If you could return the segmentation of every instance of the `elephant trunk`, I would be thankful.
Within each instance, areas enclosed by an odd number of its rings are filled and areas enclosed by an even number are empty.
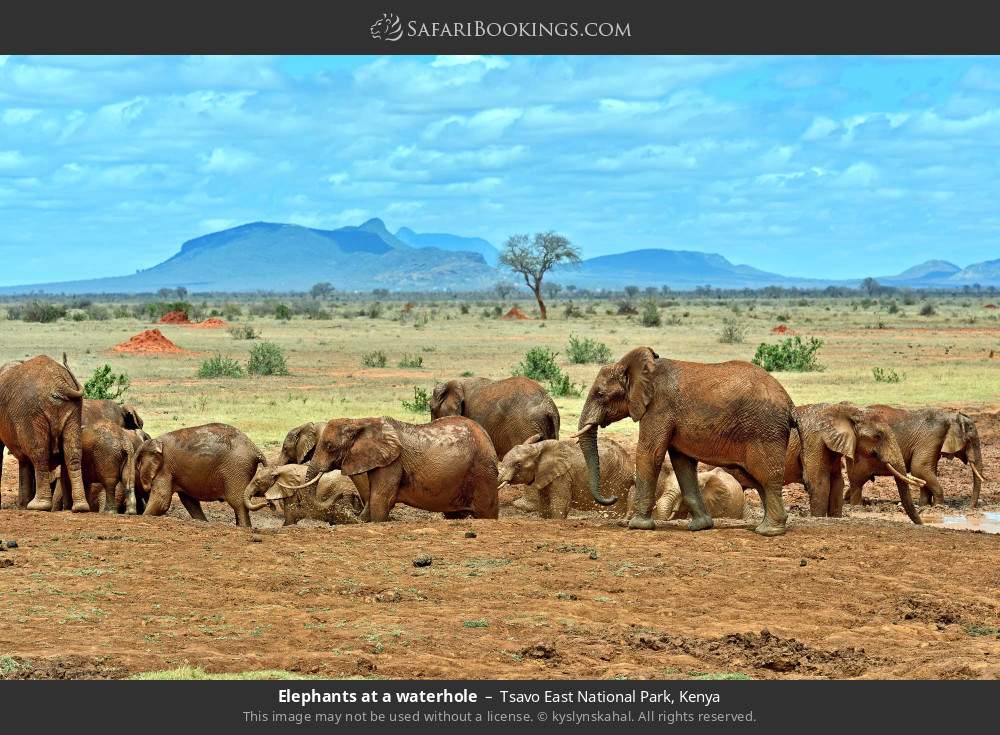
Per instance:
[[[973,485],[971,503],[973,509],[977,507],[982,485],[984,481],[981,446],[980,440],[978,434],[973,437],[972,446],[972,455],[970,463],[973,476]]]
[[[322,474],[317,468],[314,463],[309,463],[305,480],[301,485],[286,485],[279,481],[278,484],[283,488],[289,490],[301,490],[318,482],[322,476]]]
[[[258,501],[254,500],[255,497],[260,494],[259,489],[252,481],[246,488],[244,494],[244,502],[247,509],[254,512],[262,509],[269,504],[265,498]]]
[[[588,469],[590,489],[595,502],[603,506],[610,506],[617,502],[617,497],[608,498],[601,495],[600,488],[600,461],[597,440],[597,424],[587,424],[577,435],[579,445],[584,455]]]
[[[680,508],[681,494],[681,488],[674,477],[671,482],[661,501],[664,509],[664,520],[672,520],[677,514]]]
[[[135,490],[136,468],[136,450],[131,440],[126,440],[124,444],[125,454],[125,462],[122,480],[123,478],[126,494],[126,512],[133,515],[136,514],[136,501]]]

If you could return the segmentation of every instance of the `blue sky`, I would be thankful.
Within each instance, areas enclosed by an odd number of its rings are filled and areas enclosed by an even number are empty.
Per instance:
[[[249,221],[269,220],[333,229],[379,215],[389,227],[483,236],[499,246],[509,234],[553,229],[568,235],[589,256],[656,246],[720,253],[734,261],[797,276],[847,277],[893,273],[932,257],[963,265],[1000,256],[1000,58],[738,57],[0,57],[0,285],[131,273],[173,255],[185,239]]]

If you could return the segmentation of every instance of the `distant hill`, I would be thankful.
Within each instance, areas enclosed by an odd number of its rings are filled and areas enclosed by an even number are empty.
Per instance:
[[[0,293],[137,293],[184,286],[191,291],[306,291],[316,282],[328,281],[339,290],[349,291],[385,288],[392,290],[430,290],[491,288],[498,276],[479,254],[428,247],[412,247],[389,233],[380,219],[372,219],[357,227],[323,230],[288,224],[256,222],[199,237],[184,243],[177,254],[156,266],[125,276],[0,288]]]
[[[406,227],[402,227],[395,233],[395,237],[405,243],[414,247],[431,247],[454,252],[473,252],[482,255],[487,264],[495,267],[500,253],[494,246],[484,239],[477,237],[466,237],[444,233],[417,233]]]
[[[368,291],[378,288],[400,291],[463,291],[491,289],[499,280],[519,280],[495,267],[498,252],[486,239],[442,233],[418,233],[404,226],[393,235],[377,217],[359,225],[326,230],[281,223],[255,222],[209,234],[185,242],[173,257],[135,274],[75,281],[0,287],[0,294],[52,293],[59,294],[155,292],[162,288],[186,287],[190,292],[307,291],[314,283],[327,281],[340,291]],[[703,284],[718,288],[759,288],[770,286],[822,288],[828,285],[856,286],[862,278],[847,280],[811,279],[785,276],[734,263],[718,254],[682,250],[644,249],[589,258],[577,267],[558,267],[549,278],[558,283],[591,289],[660,286],[686,291]],[[966,285],[1000,286],[1000,260],[985,261],[962,268],[944,260],[929,260],[897,274],[876,278],[884,285],[919,288],[959,288]]]
[[[630,285],[642,287],[667,285],[674,289],[685,290],[701,285],[709,285],[720,288],[756,288],[772,285],[817,287],[831,283],[815,280],[799,279],[766,272],[746,265],[735,265],[721,255],[701,252],[657,249],[644,249],[586,259],[578,268],[561,268],[553,274],[553,280],[565,285],[571,284],[584,288],[620,288]]]

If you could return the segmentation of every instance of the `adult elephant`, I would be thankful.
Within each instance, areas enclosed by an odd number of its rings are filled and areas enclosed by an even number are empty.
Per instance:
[[[123,404],[114,400],[104,399],[83,399],[83,426],[103,422],[107,422],[128,430],[142,430],[144,422],[134,407],[128,404]]]
[[[289,490],[299,491],[319,481],[322,474],[338,469],[353,480],[366,507],[362,518],[377,522],[387,520],[390,510],[398,502],[432,512],[442,512],[448,517],[498,518],[497,459],[491,439],[480,425],[464,417],[447,417],[418,426],[383,417],[356,419],[333,419],[325,424],[303,484],[293,486],[281,485]]]
[[[982,482],[985,481],[980,438],[974,422],[968,415],[958,411],[933,408],[906,410],[882,404],[868,406],[868,411],[876,415],[892,428],[902,453],[907,472],[925,483],[921,490],[921,503],[943,503],[944,495],[937,474],[938,461],[943,457],[955,457],[971,467],[972,483],[971,507],[975,508],[978,503]],[[876,476],[891,475],[891,470],[884,462],[872,457],[862,457],[846,463],[850,485],[844,497],[855,506],[862,502],[864,484]]]
[[[52,509],[51,471],[54,467],[53,458],[61,457],[64,479],[71,489],[74,512],[85,512],[89,510],[84,491],[81,466],[82,388],[70,369],[43,354],[27,361],[10,363],[0,369],[0,456],[5,446],[19,461],[19,507],[47,511]]]
[[[925,482],[908,474],[903,454],[892,428],[875,412],[860,408],[848,402],[809,404],[796,407],[798,431],[791,434],[785,463],[784,484],[802,483],[810,496],[810,513],[814,516],[842,516],[844,488],[842,460],[880,463],[896,480],[901,501],[909,518],[918,525],[922,522],[914,507],[909,487],[922,488]]]
[[[498,381],[482,378],[454,379],[435,387],[430,402],[431,418],[436,419],[448,416],[463,416],[474,421],[484,428],[493,443],[497,456],[502,458],[514,447],[533,437],[544,439],[559,439],[560,417],[556,405],[541,385],[526,377],[513,377]]]
[[[292,525],[305,518],[322,521],[332,525],[359,522],[363,504],[355,484],[338,470],[324,473],[315,485],[299,490],[291,490],[290,486],[304,482],[308,467],[301,464],[287,464],[279,466],[261,466],[245,490],[244,501],[249,511],[257,511],[270,504],[283,513],[285,526]]]
[[[765,511],[762,523],[754,530],[764,536],[784,534],[787,516],[782,497],[784,462],[791,430],[796,424],[793,402],[779,382],[761,368],[742,361],[708,364],[662,359],[649,347],[638,347],[615,363],[601,368],[589,392],[580,415],[578,437],[589,467],[591,493],[599,504],[608,505],[618,500],[600,495],[600,469],[596,430],[629,416],[640,425],[636,456],[635,512],[629,520],[629,528],[649,530],[656,528],[652,513],[658,479],[665,455],[669,456],[686,505],[691,512],[690,531],[711,528],[714,524],[704,505],[697,479],[697,461],[741,471],[761,496]]]
[[[225,500],[233,508],[238,526],[247,527],[251,525],[248,511],[244,503],[244,490],[253,478],[259,466],[267,464],[264,456],[248,437],[234,427],[219,422],[176,430],[144,442],[138,450],[136,477],[138,488],[149,495],[143,515],[156,516],[167,513],[175,491],[194,520],[206,520],[199,501]]]
[[[707,511],[712,518],[734,518],[746,520],[751,519],[742,485],[734,476],[719,467],[698,473],[698,483]],[[667,476],[665,490],[656,502],[653,513],[654,519],[666,521],[690,517],[690,511],[684,504],[681,491],[675,475]]]
[[[589,491],[589,479],[586,461],[576,441],[570,440],[530,440],[513,448],[503,457],[499,467],[500,490],[507,484],[525,485],[524,491],[532,509],[538,509],[543,518],[566,518],[570,507],[583,510],[599,509]],[[601,492],[626,497],[634,484],[635,466],[628,452],[612,440],[601,437],[598,441]],[[625,508],[619,508],[617,515],[627,512]]]
[[[291,464],[305,464],[312,458],[320,433],[325,425],[323,422],[308,422],[292,429],[287,434],[283,441],[282,446],[276,465],[281,466]]]

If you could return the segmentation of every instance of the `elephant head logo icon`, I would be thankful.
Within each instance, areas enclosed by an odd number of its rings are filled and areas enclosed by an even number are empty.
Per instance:
[[[399,40],[403,34],[403,29],[399,16],[393,13],[383,13],[380,19],[370,26],[370,34],[373,39],[393,42]]]

